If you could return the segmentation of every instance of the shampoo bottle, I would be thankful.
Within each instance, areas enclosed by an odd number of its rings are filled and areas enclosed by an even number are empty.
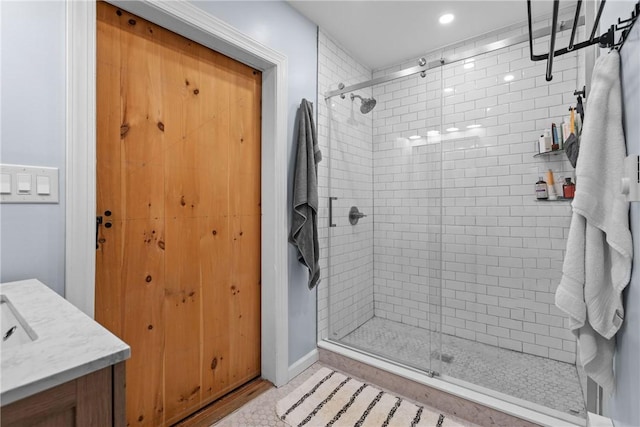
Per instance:
[[[557,200],[558,197],[555,188],[555,182],[552,169],[548,169],[547,174],[547,180],[546,180],[548,187],[548,199],[551,200]]]
[[[563,197],[569,199],[573,199],[575,194],[575,184],[571,181],[571,177],[567,177],[565,178],[565,182],[563,185]]]
[[[560,142],[559,137],[558,129],[555,123],[552,123],[552,130],[551,128],[552,136],[552,145],[551,150],[554,151],[558,150]]]
[[[540,176],[538,181],[535,186],[535,188],[536,198],[540,200],[547,200],[548,198],[548,190],[547,183],[543,180],[542,176]]]
[[[545,131],[544,138],[544,145],[545,151],[543,152],[548,152],[552,151],[553,139],[550,129],[546,129]]]

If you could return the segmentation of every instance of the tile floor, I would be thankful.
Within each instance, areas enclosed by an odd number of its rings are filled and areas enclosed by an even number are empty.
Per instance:
[[[223,419],[214,425],[218,427],[284,427],[288,425],[280,420],[276,414],[275,407],[277,402],[299,386],[321,368],[326,365],[317,362],[284,386],[272,389],[264,393],[241,408]],[[481,427],[474,424],[446,414],[448,419],[449,418],[469,427]],[[385,391],[389,391],[376,385],[377,388]],[[438,409],[431,408],[434,412]],[[412,403],[416,402],[406,399]],[[390,392],[391,394],[396,395],[396,393]]]
[[[341,340],[343,343],[422,369],[431,369],[440,373],[551,408],[585,419],[586,415],[581,387],[575,365],[513,351],[443,334],[440,350],[437,335],[425,329],[374,317]],[[443,355],[442,362],[438,357],[440,351]]]

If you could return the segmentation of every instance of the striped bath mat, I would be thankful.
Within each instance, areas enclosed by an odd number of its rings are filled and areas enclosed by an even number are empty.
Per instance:
[[[291,426],[333,426],[340,427],[344,426],[365,427],[373,426],[408,427],[452,427],[461,425],[441,414],[435,413],[402,399],[381,391],[371,386],[326,368],[322,368],[299,387],[277,403],[276,410],[278,417]]]

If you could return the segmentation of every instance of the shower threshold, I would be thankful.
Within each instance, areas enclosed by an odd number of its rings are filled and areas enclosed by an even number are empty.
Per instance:
[[[475,390],[486,389],[527,401],[575,417],[586,418],[586,411],[578,373],[575,365],[497,347],[458,337],[442,334],[441,342],[435,332],[381,318],[374,317],[337,342],[425,371],[436,372],[449,381],[458,384],[468,384]]]

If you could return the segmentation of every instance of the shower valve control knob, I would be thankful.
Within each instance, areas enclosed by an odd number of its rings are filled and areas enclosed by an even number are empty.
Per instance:
[[[349,212],[349,221],[351,225],[356,225],[360,219],[367,216],[363,213],[359,211],[359,210],[356,206],[352,206]]]

